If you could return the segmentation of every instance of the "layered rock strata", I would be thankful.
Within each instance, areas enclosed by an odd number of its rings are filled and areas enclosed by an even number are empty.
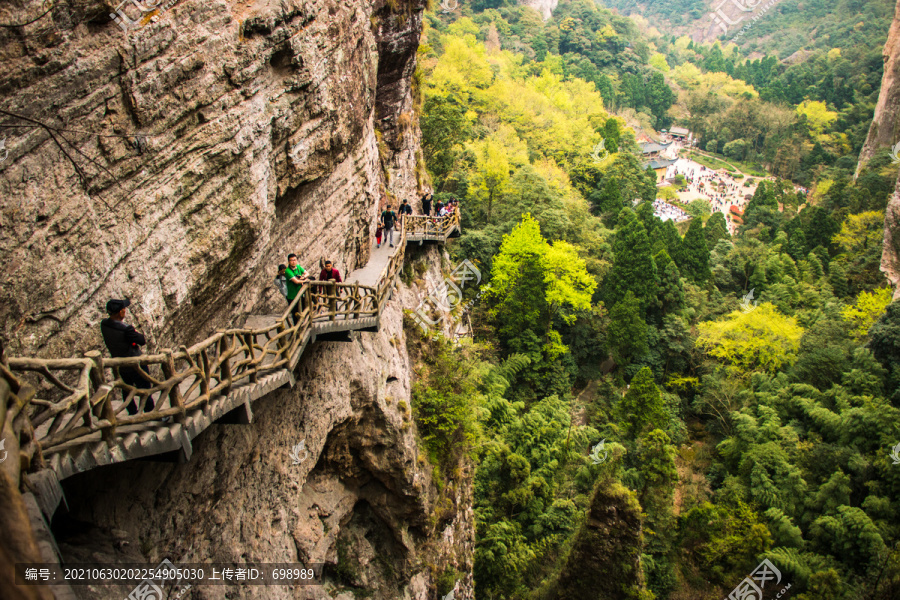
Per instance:
[[[98,326],[108,297],[130,297],[134,302],[130,319],[150,337],[150,350],[195,343],[219,327],[242,324],[244,317],[283,309],[283,301],[271,284],[275,266],[293,251],[308,268],[329,257],[346,273],[366,263],[380,203],[415,197],[428,185],[419,147],[414,70],[424,2],[289,0],[130,2],[125,6],[99,0],[38,1],[18,0],[0,7],[1,32],[0,124],[6,125],[0,172],[0,327],[10,356],[75,356],[102,347]],[[90,472],[64,482],[71,512],[59,511],[54,526],[65,561],[156,563],[165,556],[181,562],[238,561],[326,562],[327,586],[315,588],[208,587],[191,590],[192,598],[349,598],[363,590],[373,598],[433,598],[436,579],[448,572],[471,573],[473,526],[466,464],[439,494],[418,447],[410,414],[410,372],[402,328],[401,298],[412,307],[415,291],[403,290],[391,302],[380,333],[355,333],[353,343],[319,342],[308,349],[296,371],[298,385],[256,401],[252,425],[215,425],[194,440],[193,459],[183,465],[136,461]],[[130,589],[74,587],[85,598],[124,598]],[[310,456],[294,466],[287,452],[303,439]],[[456,598],[473,597],[470,574],[457,581]],[[157,8],[137,15],[135,5]]]
[[[275,266],[293,251],[308,268],[329,257],[347,272],[366,262],[379,202],[386,193],[411,198],[417,193],[415,156],[419,131],[412,110],[412,75],[421,24],[421,4],[348,3],[330,0],[180,1],[151,15],[126,33],[109,18],[113,5],[97,0],[57,3],[51,13],[23,27],[0,28],[3,68],[0,72],[0,109],[8,154],[0,165],[0,319],[9,355],[71,356],[102,345],[97,326],[108,297],[130,297],[134,302],[132,318],[158,348],[193,342],[279,299],[271,285]],[[43,3],[15,2],[0,15],[6,23],[26,23],[44,12]]]
[[[880,92],[866,140],[861,150],[856,171],[857,175],[877,150],[900,143],[900,0],[895,6],[895,13],[882,54],[884,62],[884,67]]]
[[[352,598],[354,591],[384,600],[433,598],[435,579],[445,572],[471,573],[474,529],[469,467],[463,464],[440,493],[433,481],[432,468],[418,449],[410,404],[412,371],[403,328],[403,306],[425,291],[404,289],[388,304],[381,333],[353,333],[353,342],[317,342],[300,361],[295,388],[277,391],[253,404],[254,422],[249,425],[214,425],[195,439],[192,459],[186,464],[132,462],[75,476],[63,482],[71,512],[60,517],[60,546],[66,559],[157,563],[167,557],[175,563],[244,562],[326,563],[326,586],[305,588],[208,586],[199,591],[199,598]],[[122,598],[126,588],[75,588],[85,598]],[[471,575],[461,576],[455,598],[470,598]],[[295,465],[290,452],[302,441],[305,448]]]

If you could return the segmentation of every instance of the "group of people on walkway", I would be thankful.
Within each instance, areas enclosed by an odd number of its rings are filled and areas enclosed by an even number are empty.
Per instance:
[[[106,305],[107,317],[100,322],[102,337],[111,357],[117,358],[142,356],[141,348],[146,345],[146,337],[132,325],[125,323],[128,308],[131,304],[130,299],[110,299]],[[293,302],[303,285],[311,281],[305,269],[298,264],[297,255],[292,253],[287,258],[289,264],[279,264],[274,283],[289,304]],[[139,390],[153,388],[153,383],[136,367],[119,367],[119,373],[124,383]],[[337,283],[343,283],[342,275],[330,260],[324,260],[317,281],[333,281]],[[136,415],[139,411],[146,412],[154,410],[154,402],[153,395],[149,395],[141,407],[137,393],[126,406],[128,415]],[[128,401],[129,390],[123,389],[123,402]],[[316,292],[323,292],[325,286],[318,286]],[[294,315],[290,315],[291,321],[294,322]]]
[[[110,299],[106,305],[107,318],[101,320],[101,333],[110,355],[115,358],[142,356],[141,348],[146,345],[146,337],[125,321],[130,299]],[[311,279],[309,272],[300,265],[296,254],[292,253],[287,256],[287,264],[279,264],[274,284],[290,306],[304,285],[313,281],[343,283],[342,275],[331,260],[323,260],[318,279]],[[384,242],[394,247],[393,231],[402,216],[414,214],[411,205],[404,199],[399,208],[399,216],[389,204],[380,216],[377,237],[378,248]],[[458,200],[452,199],[445,204],[439,200],[432,206],[433,194],[427,194],[421,198],[423,215],[431,217],[434,208],[434,218],[452,215],[458,208]],[[153,388],[153,383],[136,367],[120,367],[119,373],[124,383],[139,390]],[[141,407],[137,393],[125,407],[129,415],[136,415],[141,409],[145,412],[154,410],[153,394],[148,396]],[[317,293],[325,293],[326,285],[314,288]],[[128,400],[129,391],[123,388],[123,402]],[[295,324],[296,315],[290,314],[289,319]]]
[[[378,225],[376,229],[376,247],[380,248],[382,243],[388,243],[390,248],[394,248],[394,232],[397,224],[404,215],[413,216],[413,210],[411,204],[405,198],[399,207],[399,213],[393,210],[391,203],[387,205],[380,215]],[[457,198],[451,198],[446,204],[439,200],[434,204],[434,218],[451,216],[458,207],[458,202]],[[432,206],[433,194],[426,194],[421,199],[423,216],[432,216]],[[432,222],[436,223],[436,219]]]
[[[274,281],[276,287],[285,298],[289,306],[293,302],[303,285],[312,281],[332,281],[336,283],[344,283],[340,271],[336,268],[331,260],[323,260],[318,279],[312,280],[306,269],[299,265],[297,255],[292,253],[288,255],[288,264],[278,264],[278,272]],[[324,294],[325,286],[316,286],[315,292]],[[293,324],[295,315],[290,316]]]
[[[449,200],[446,204],[439,200],[434,204],[434,217],[441,217],[451,215],[458,207],[459,201],[454,197]],[[424,194],[421,200],[422,206],[422,214],[426,216],[431,216],[432,208],[433,194]],[[412,214],[411,212],[407,214]]]

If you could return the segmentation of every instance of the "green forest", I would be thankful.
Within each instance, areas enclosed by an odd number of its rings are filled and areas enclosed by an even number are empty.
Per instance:
[[[490,1],[461,6],[473,23],[472,34],[488,47],[508,50],[530,74],[539,74],[545,69],[568,81],[582,80],[591,83],[600,94],[605,108],[638,124],[643,131],[666,129],[678,121],[699,136],[700,148],[751,164],[809,188],[823,169],[834,166],[852,172],[871,119],[880,86],[883,48],[893,8],[889,2],[842,2],[837,7],[821,2],[789,12],[790,2],[778,3],[774,13],[755,23],[740,47],[726,39],[710,44],[696,44],[686,35],[664,35],[643,16],[624,17],[587,0],[562,1],[547,22],[535,11],[509,0]],[[803,40],[794,48],[784,48],[785,31],[803,26]],[[430,25],[439,31],[456,17],[433,13]],[[426,50],[442,53],[441,39],[432,39]],[[653,4],[662,11],[679,3]],[[757,40],[751,49],[743,48],[748,40]],[[776,36],[765,28],[778,28]],[[818,26],[809,31],[810,21]]]
[[[777,567],[783,585],[796,600],[886,600],[900,597],[900,466],[890,456],[900,437],[900,306],[879,267],[885,206],[896,179],[896,166],[883,150],[853,177],[878,92],[889,11],[880,11],[882,26],[866,25],[864,43],[815,46],[805,61],[786,65],[774,53],[749,61],[735,45],[693,44],[583,0],[563,1],[550,20],[511,2],[486,0],[452,13],[428,12],[416,72],[424,162],[437,199],[460,199],[463,236],[451,247],[452,262],[471,260],[485,276],[479,287],[464,289],[472,307],[473,340],[455,343],[410,324],[410,343],[418,360],[413,412],[439,487],[454,486],[460,457],[474,463],[476,538],[474,577],[478,599],[595,598],[701,600],[726,597],[765,558]],[[655,217],[656,176],[642,168],[636,130],[663,129],[679,122],[691,127],[709,153],[750,164],[777,177],[760,183],[733,237],[721,213],[699,215],[679,225]],[[667,16],[683,11],[684,1],[656,6]],[[458,573],[443,573],[449,590]]]

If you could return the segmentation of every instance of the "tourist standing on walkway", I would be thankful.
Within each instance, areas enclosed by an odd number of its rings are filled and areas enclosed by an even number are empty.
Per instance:
[[[411,205],[404,199],[401,204],[399,209],[399,213],[401,218],[405,215],[412,215],[413,213]]]
[[[339,270],[333,267],[332,261],[326,260],[318,278],[319,281],[335,281],[335,283],[343,283]],[[320,293],[325,291],[324,285],[319,288]]]
[[[288,255],[288,264],[285,273],[287,288],[287,297],[288,304],[291,304],[297,296],[304,283],[309,280],[304,268],[299,265],[296,254],[292,253]],[[296,324],[296,314],[298,311],[298,307],[294,307],[289,316],[293,324]]]
[[[384,241],[389,243],[390,247],[394,247],[393,240],[393,233],[394,225],[397,220],[397,214],[392,209],[391,205],[388,205],[385,211],[382,212],[381,217],[381,221],[383,228]]]
[[[283,264],[278,264],[278,272],[274,280],[274,284],[281,294],[287,299],[288,295],[287,285],[287,281],[285,273],[287,267]]]
[[[425,194],[422,198],[421,203],[422,201],[422,210],[423,214],[427,216],[431,214],[431,209],[433,194]]]
[[[105,306],[109,317],[101,321],[101,333],[111,356],[115,358],[140,356],[142,352],[140,347],[147,343],[144,335],[136,331],[133,325],[126,325],[124,321],[130,300],[110,299]],[[148,380],[135,367],[120,367],[119,372],[124,383],[139,389],[149,389],[153,387],[152,383]],[[139,397],[135,396],[126,408],[129,415],[137,415]],[[145,402],[144,411],[151,411],[155,408],[151,394]],[[123,389],[123,402],[127,400],[128,391]]]

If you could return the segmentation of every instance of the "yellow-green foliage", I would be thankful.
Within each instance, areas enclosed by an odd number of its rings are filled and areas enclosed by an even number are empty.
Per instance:
[[[841,231],[833,237],[833,241],[840,246],[845,252],[856,254],[863,252],[877,245],[881,245],[883,237],[884,211],[868,211],[850,215],[842,222]]]
[[[521,152],[526,146],[530,152],[562,164],[579,160],[589,160],[591,150],[602,138],[595,130],[602,126],[609,116],[604,107],[603,99],[592,83],[577,79],[564,81],[558,57],[549,56],[543,63],[522,64],[522,56],[506,51],[488,53],[474,35],[480,30],[469,18],[463,18],[455,22],[441,38],[444,53],[436,60],[427,80],[426,96],[457,95],[470,110],[466,117],[473,123],[480,119],[491,131],[489,138],[496,138],[494,143],[510,151],[509,163],[514,164],[528,160],[528,155]],[[501,131],[500,122],[507,124],[507,129]]]
[[[806,116],[808,125],[814,134],[820,134],[836,120],[838,116],[837,112],[827,110],[827,105],[823,102],[806,100],[796,107],[797,114]]]
[[[794,362],[797,356],[803,331],[795,318],[783,315],[772,304],[764,303],[748,311],[735,311],[721,321],[699,323],[698,327],[700,334],[695,345],[714,357],[746,374],[759,370],[773,372]]]
[[[891,302],[892,292],[890,288],[880,288],[870,293],[862,291],[853,305],[845,307],[841,312],[842,317],[852,325],[851,334],[859,338],[864,337],[870,328],[884,312],[887,307]]]
[[[666,60],[665,55],[658,53],[654,53],[649,60],[649,64],[663,72],[669,72],[670,68]]]
[[[677,83],[687,90],[699,90],[705,93],[727,96],[734,99],[743,98],[746,93],[753,97],[758,97],[758,92],[750,85],[741,80],[734,79],[725,73],[721,72],[703,72],[696,66],[690,63],[684,63],[671,70],[670,74]]]

